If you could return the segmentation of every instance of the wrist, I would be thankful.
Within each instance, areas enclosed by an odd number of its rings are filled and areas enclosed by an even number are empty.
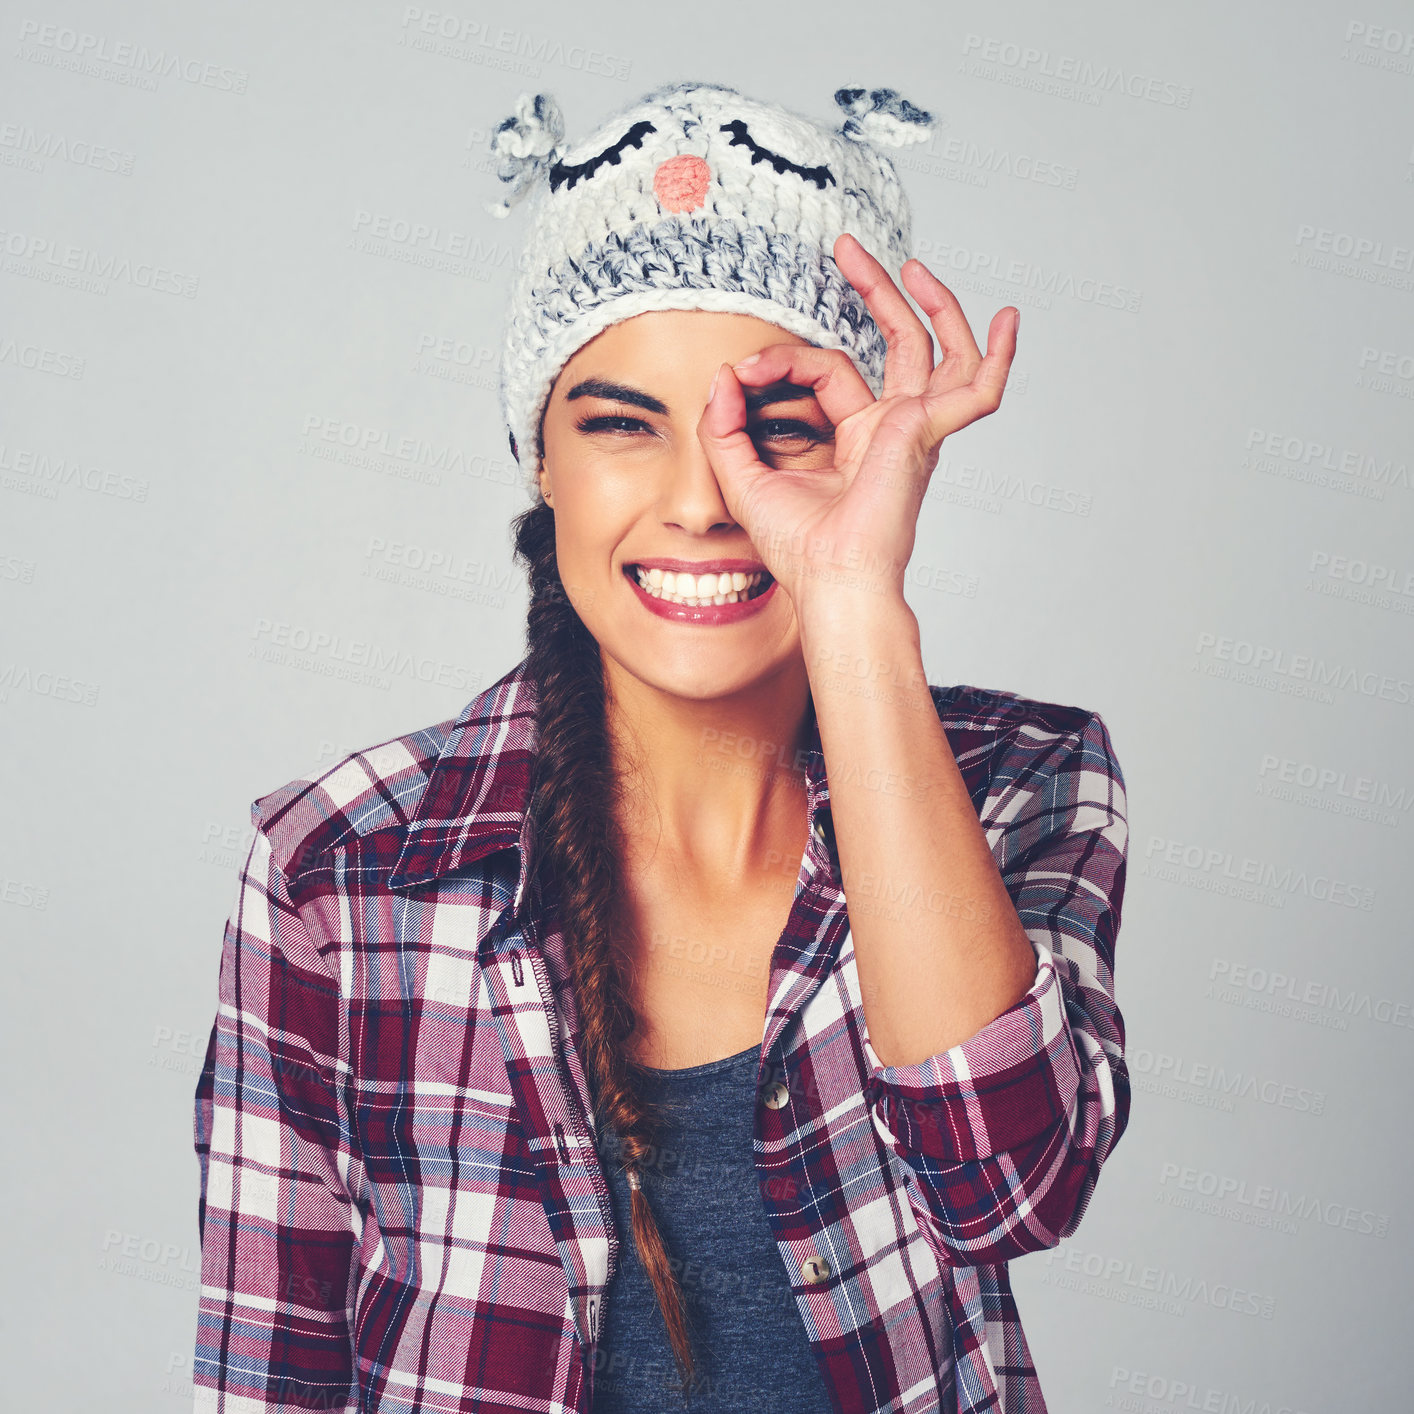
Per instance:
[[[796,613],[807,670],[814,679],[818,671],[835,678],[845,672],[856,678],[885,675],[897,681],[915,671],[922,673],[921,632],[916,616],[901,595],[815,594],[803,604],[797,603]]]

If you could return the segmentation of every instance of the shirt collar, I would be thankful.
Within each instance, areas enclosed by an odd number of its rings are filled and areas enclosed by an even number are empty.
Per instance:
[[[518,913],[526,882],[532,873],[534,844],[526,813],[537,740],[535,713],[537,687],[526,658],[464,707],[456,719],[414,809],[402,848],[386,884],[393,889],[426,884],[502,849],[516,848],[520,856],[513,908]],[[810,827],[824,840],[830,839],[829,793],[818,723],[812,711],[808,742],[795,763],[805,770]]]

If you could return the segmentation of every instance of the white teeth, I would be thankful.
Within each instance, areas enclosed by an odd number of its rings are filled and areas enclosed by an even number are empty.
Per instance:
[[[647,570],[635,566],[637,582],[644,590],[656,597],[688,606],[715,605],[740,602],[753,597],[750,591],[758,589],[766,582],[767,576],[760,572],[731,572],[709,573],[697,577],[689,572],[664,571],[659,566]]]

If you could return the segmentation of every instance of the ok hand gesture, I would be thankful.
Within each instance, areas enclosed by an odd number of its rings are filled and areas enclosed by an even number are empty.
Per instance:
[[[730,511],[798,610],[814,599],[867,592],[902,595],[904,572],[913,550],[918,514],[944,438],[999,407],[1015,351],[1019,310],[1009,306],[992,317],[984,358],[955,296],[916,258],[903,264],[904,286],[926,313],[944,353],[935,367],[933,338],[883,266],[851,235],[841,234],[832,250],[839,269],[862,297],[887,343],[882,394],[877,399],[845,352],[797,344],[774,344],[736,365],[722,364],[697,430]],[[835,465],[805,471],[764,466],[747,431],[743,385],[761,387],[778,382],[809,386],[835,430]]]

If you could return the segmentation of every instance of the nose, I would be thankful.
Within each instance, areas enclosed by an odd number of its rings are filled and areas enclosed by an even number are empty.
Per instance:
[[[684,154],[665,160],[656,168],[653,184],[654,192],[662,207],[669,212],[680,213],[696,210],[704,206],[711,175],[710,167],[701,157]]]
[[[679,455],[667,458],[659,487],[658,513],[662,523],[698,536],[719,528],[731,528],[736,524],[722,494],[720,486],[703,449],[693,437],[693,445],[684,447]]]

